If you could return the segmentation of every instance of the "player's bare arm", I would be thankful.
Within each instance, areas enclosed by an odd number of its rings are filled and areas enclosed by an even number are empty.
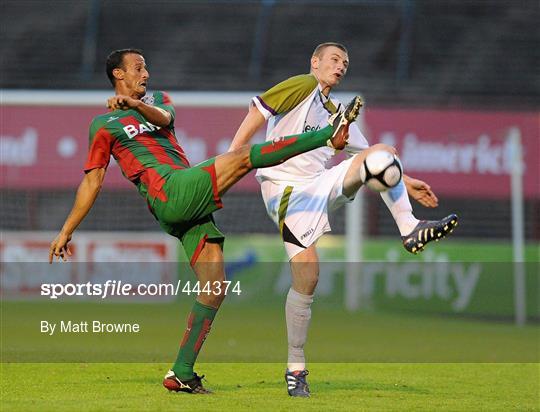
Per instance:
[[[168,126],[171,122],[172,118],[170,113],[162,109],[162,108],[146,104],[141,100],[125,95],[116,95],[108,99],[107,103],[107,107],[112,110],[126,110],[133,109],[137,111],[151,123],[157,126],[162,127]]]
[[[230,146],[228,150],[229,152],[235,150],[244,145],[250,142],[251,138],[254,136],[257,131],[266,121],[264,117],[257,108],[256,106],[251,106],[248,113],[242,122],[236,133]]]
[[[427,183],[421,180],[413,178],[409,176],[403,175],[403,181],[407,189],[408,194],[419,203],[424,207],[433,208],[438,206],[438,198]]]
[[[57,236],[51,243],[49,253],[49,263],[52,263],[54,257],[65,261],[71,254],[69,247],[69,243],[73,232],[79,225],[88,213],[93,205],[100,191],[104,179],[106,168],[97,168],[88,172],[80,183],[72,209],[65,222],[60,232]]]

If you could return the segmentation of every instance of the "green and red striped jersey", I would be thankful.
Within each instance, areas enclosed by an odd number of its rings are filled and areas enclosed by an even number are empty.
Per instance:
[[[134,183],[142,194],[165,201],[166,199],[160,191],[165,181],[165,176],[175,169],[181,169],[189,167],[189,162],[183,150],[179,145],[174,132],[174,125],[175,111],[171,100],[165,92],[155,91],[152,96],[143,97],[144,102],[166,110],[172,115],[171,123],[165,127],[159,127],[150,123],[139,113],[135,110],[117,110],[95,117],[91,123],[89,137],[89,154],[83,171],[87,172],[93,169],[107,167],[109,163],[111,155],[115,158],[125,177]]]

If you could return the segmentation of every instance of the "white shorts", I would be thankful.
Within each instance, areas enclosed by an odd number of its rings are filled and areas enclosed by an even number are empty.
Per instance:
[[[287,254],[290,259],[318,240],[325,232],[331,231],[327,213],[336,209],[353,200],[355,196],[348,198],[343,193],[343,184],[344,178],[355,156],[353,156],[319,175],[318,177],[305,183],[278,183],[268,180],[261,182],[261,192],[268,214],[280,230]]]

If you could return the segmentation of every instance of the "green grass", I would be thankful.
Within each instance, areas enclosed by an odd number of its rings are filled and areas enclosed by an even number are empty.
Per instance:
[[[349,313],[343,310],[341,291],[316,300],[306,353],[309,361],[309,380],[313,394],[312,399],[293,399],[287,396],[283,377],[286,354],[286,333],[283,310],[284,293],[274,292],[277,276],[265,270],[259,274],[239,275],[246,293],[240,297],[230,296],[221,309],[195,369],[208,377],[207,386],[215,390],[215,395],[206,397],[167,393],[161,385],[161,379],[174,358],[193,297],[180,296],[175,304],[54,301],[17,302],[1,301],[0,306],[1,391],[0,411],[53,410],[57,411],[88,410],[189,410],[193,411],[250,410],[289,411],[294,408],[305,410],[426,410],[477,411],[540,410],[540,327],[537,322],[523,327],[515,327],[504,311],[482,311],[491,316],[418,315],[404,310]],[[135,335],[68,334],[49,336],[39,333],[40,320],[138,322],[142,331]],[[508,245],[490,246],[465,244],[458,247],[448,242],[435,250],[457,261],[509,262],[511,254]],[[502,308],[512,290],[490,289],[497,279],[492,273],[481,286],[483,294],[479,304]],[[339,260],[343,252],[342,242],[329,237],[326,246],[321,242],[326,258]],[[367,247],[366,256],[384,261],[386,242]],[[536,243],[526,250],[529,261],[538,261],[539,248]],[[231,252],[245,253],[245,242],[228,243]],[[538,298],[536,294],[527,304],[534,306],[530,313],[538,314]],[[262,242],[259,248],[255,238],[249,244],[268,253],[268,242]],[[261,254],[260,261],[273,261],[270,255]],[[278,240],[275,253],[284,253]],[[530,288],[533,294],[538,288],[537,280]]]
[[[206,385],[217,392],[210,397],[169,394],[161,386],[161,379],[175,356],[189,306],[187,301],[168,304],[133,304],[54,302],[4,302],[2,306],[1,351],[1,410],[67,410],[191,410],[195,411],[248,410],[288,411],[295,407],[304,410],[493,410],[539,410],[539,326],[534,324],[519,328],[509,323],[473,319],[382,313],[347,313],[334,305],[315,305],[307,350],[313,396],[310,400],[287,397],[283,376],[286,353],[286,337],[282,309],[277,303],[255,305],[230,302],[222,308],[202,351],[196,371],[209,377]],[[83,320],[99,319],[119,322],[138,321],[142,332],[136,335],[120,334],[116,335],[80,334],[47,336],[39,332],[40,319],[55,321],[72,319]]]
[[[312,399],[294,399],[287,396],[283,376],[283,365],[263,363],[252,364],[238,363],[200,364],[198,370],[208,376],[207,386],[216,392],[210,396],[198,396],[168,393],[161,385],[162,376],[167,368],[168,364],[1,364],[2,411],[53,410],[57,411],[116,410],[190,410],[195,411],[248,410],[288,411],[295,407],[310,411],[353,410],[463,410],[522,411],[539,409],[539,364],[311,364],[309,379],[313,394]]]
[[[146,362],[159,363],[171,361],[175,355],[185,326],[185,320],[191,305],[187,301],[165,304],[134,304],[51,302],[2,302],[1,354],[3,362]],[[375,362],[503,362],[507,363],[540,362],[539,346],[540,328],[537,323],[519,328],[510,323],[465,318],[367,312],[349,313],[336,305],[315,304],[313,310],[307,353],[311,362],[350,362],[354,363]],[[286,358],[286,330],[282,305],[277,302],[256,305],[236,302],[232,298],[219,312],[200,359],[208,363],[221,362],[280,362]],[[141,332],[136,334],[55,333],[52,337],[40,332],[40,320],[55,322],[62,320],[90,321],[95,320],[120,323],[135,322],[140,324]]]

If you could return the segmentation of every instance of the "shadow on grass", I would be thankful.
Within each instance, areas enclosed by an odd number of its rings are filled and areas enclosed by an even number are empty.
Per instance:
[[[409,393],[427,395],[433,393],[426,389],[398,383],[392,384],[363,381],[337,380],[323,382],[317,381],[309,382],[313,393],[331,391],[357,391],[370,392],[375,391],[394,392]],[[228,391],[235,391],[243,389],[274,389],[279,388],[280,390],[285,388],[285,381],[265,380],[259,380],[254,382],[238,384],[219,384],[219,390]],[[210,382],[206,384],[210,387]]]

